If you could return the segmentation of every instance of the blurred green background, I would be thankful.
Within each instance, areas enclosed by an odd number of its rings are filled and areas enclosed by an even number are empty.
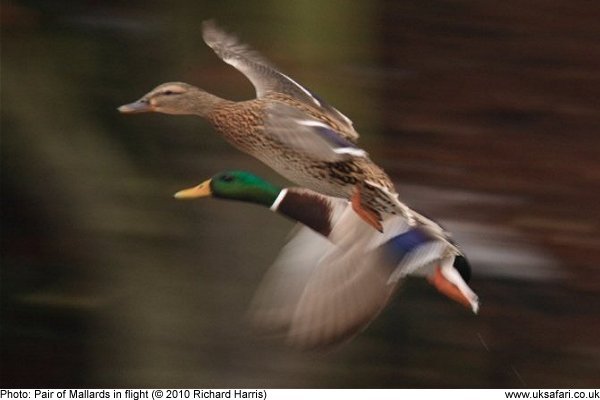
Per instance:
[[[598,102],[600,98],[600,10],[595,3],[582,0],[485,2],[457,0],[271,1],[1,1],[2,222],[1,311],[1,387],[597,387],[600,383],[600,146]],[[201,40],[200,22],[211,17],[353,119],[362,145],[392,176],[403,199],[451,229],[474,265],[472,288],[479,294],[483,304],[479,317],[446,300],[420,279],[410,279],[387,310],[353,342],[327,353],[301,353],[256,337],[244,325],[245,307],[293,224],[256,206],[218,201],[176,202],[171,194],[226,169],[248,169],[283,185],[285,181],[250,157],[235,151],[198,118],[157,115],[120,116],[115,107],[136,99],[162,81],[187,81],[224,97],[240,100],[253,97],[253,88],[241,74],[219,60]]]

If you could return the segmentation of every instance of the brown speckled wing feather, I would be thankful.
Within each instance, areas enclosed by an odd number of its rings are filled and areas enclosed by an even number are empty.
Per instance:
[[[257,97],[263,97],[271,92],[283,93],[320,111],[344,126],[348,137],[352,140],[357,140],[359,136],[352,126],[351,120],[307,89],[286,75],[277,70],[274,66],[258,53],[239,41],[236,37],[224,31],[213,21],[204,21],[203,26],[203,38],[207,45],[213,49],[217,56],[243,73],[252,83],[256,89]]]
[[[309,157],[327,162],[337,162],[353,157],[367,157],[367,153],[358,147],[347,138],[347,134],[337,130],[332,126],[322,121],[317,120],[307,113],[299,109],[280,102],[272,102],[265,107],[265,128],[264,133],[279,142],[292,149]]]

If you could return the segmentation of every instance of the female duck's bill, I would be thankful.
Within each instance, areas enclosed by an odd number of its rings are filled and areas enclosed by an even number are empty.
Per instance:
[[[120,106],[118,109],[119,112],[129,114],[151,112],[155,111],[154,108],[148,100],[144,98],[140,99],[140,100],[127,104]]]

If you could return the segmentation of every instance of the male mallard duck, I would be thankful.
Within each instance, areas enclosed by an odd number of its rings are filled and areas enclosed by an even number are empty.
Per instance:
[[[192,114],[205,118],[235,147],[259,159],[290,180],[300,185],[324,194],[351,199],[354,210],[366,221],[377,229],[381,230],[382,213],[401,214],[412,223],[412,214],[409,208],[398,200],[398,196],[390,179],[383,170],[370,160],[368,154],[357,146],[356,142],[359,136],[349,119],[310,91],[276,69],[258,54],[219,28],[211,20],[203,23],[203,39],[222,60],[238,69],[251,81],[256,90],[257,99],[240,102],[234,102],[220,98],[203,90],[185,83],[173,82],[160,85],[135,102],[119,107],[121,113],[157,112],[169,114]]]
[[[284,331],[290,343],[302,347],[321,347],[348,339],[366,327],[386,305],[404,277],[409,274],[428,275],[430,282],[444,295],[478,312],[478,297],[467,285],[470,275],[470,267],[463,255],[449,241],[447,233],[436,223],[421,216],[415,226],[410,226],[404,217],[389,215],[383,220],[384,234],[375,231],[354,213],[348,201],[300,188],[279,188],[248,172],[231,171],[219,174],[195,187],[177,192],[174,197],[182,199],[210,196],[259,204],[299,222],[304,225],[283,249],[274,265],[264,279],[251,308],[252,318],[260,327]]]

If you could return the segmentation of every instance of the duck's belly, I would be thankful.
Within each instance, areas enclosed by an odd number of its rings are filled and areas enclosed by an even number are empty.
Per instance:
[[[219,129],[219,125],[214,125],[234,147],[258,159],[286,178],[298,185],[333,197],[351,198],[355,191],[356,185],[363,183],[367,177],[384,187],[388,187],[393,191],[393,186],[384,171],[375,165],[367,158],[358,158],[335,162],[328,162],[312,158],[304,153],[297,152],[268,136],[260,129],[243,129],[243,124],[232,129],[231,125],[240,121],[229,121],[228,129]],[[245,132],[240,136],[239,132]]]
[[[353,192],[355,185],[360,182],[357,178],[344,172],[349,170],[345,163],[328,163],[321,161],[315,160],[291,151],[264,152],[260,154],[251,154],[284,177],[298,185],[321,193],[327,195],[337,197],[350,198]],[[345,171],[339,171],[340,168]]]
[[[252,154],[257,158],[291,181],[298,185],[326,195],[349,199],[356,193],[356,189],[359,184],[362,204],[376,211],[394,214],[399,213],[406,214],[405,206],[400,206],[397,199],[393,194],[395,191],[388,177],[382,169],[375,165],[367,159],[359,158],[336,162],[327,162],[311,159],[303,154],[293,152],[289,153],[283,152],[266,152],[259,154]],[[380,185],[365,184],[365,175]]]
[[[338,197],[351,198],[353,187],[359,181],[347,174],[346,167],[342,165],[347,163],[328,163],[315,159],[286,147],[280,143],[265,135],[260,129],[244,130],[242,126],[237,129],[219,129],[219,125],[215,125],[225,138],[229,142],[239,150],[248,154],[258,159],[289,180],[300,186],[328,195]],[[242,135],[231,133],[236,132],[246,132]],[[238,121],[228,121],[230,125]],[[344,170],[336,171],[336,166]]]

